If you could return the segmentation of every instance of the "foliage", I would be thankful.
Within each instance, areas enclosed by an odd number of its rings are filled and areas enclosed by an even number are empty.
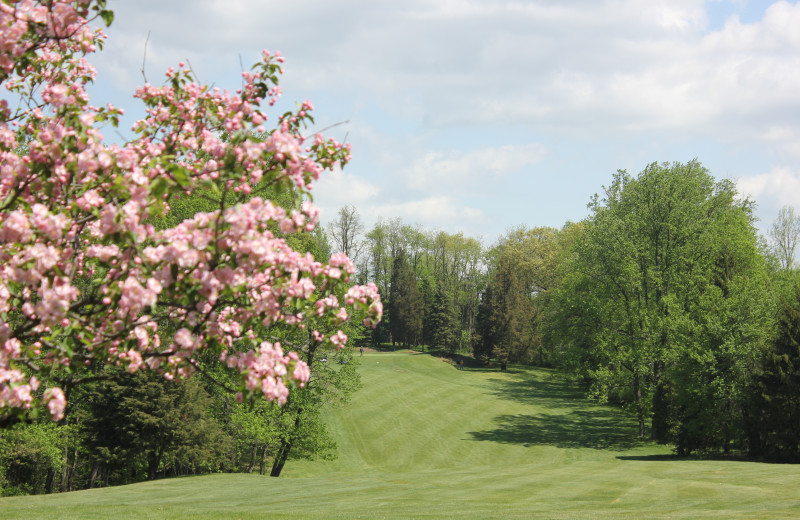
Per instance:
[[[476,334],[473,340],[473,351],[476,358],[485,363],[494,357],[504,365],[509,362],[531,362],[531,352],[533,317],[533,306],[526,289],[515,268],[510,262],[504,260],[499,263],[493,276],[483,293],[477,319]]]
[[[738,199],[731,181],[716,182],[696,160],[685,164],[651,164],[635,178],[618,171],[602,200],[595,198],[585,232],[579,239],[556,298],[561,341],[595,397],[631,404],[638,418],[640,435],[645,435],[645,418],[652,417],[653,433],[660,440],[678,443],[679,450],[727,448],[742,419],[740,405],[756,360],[769,335],[770,300],[764,260],[759,256],[749,203]]]
[[[751,454],[774,460],[800,462],[800,281],[795,279],[794,285],[783,299],[779,316],[778,333],[770,349],[766,352],[757,377],[755,390],[749,407],[747,428]]]
[[[223,435],[221,426],[210,413],[211,399],[196,379],[183,382],[169,381],[150,373],[135,373],[101,383],[87,396],[91,413],[84,427],[87,433],[91,456],[105,465],[113,467],[124,483],[128,478],[135,482],[140,474],[151,480],[160,475],[182,475],[220,470],[224,455],[228,450],[228,439]]]
[[[52,486],[52,479],[62,466],[62,450],[65,445],[66,436],[64,428],[59,428],[52,422],[39,422],[28,425],[18,424],[4,431],[0,437],[0,494],[7,495],[42,493]]]
[[[502,265],[507,270],[513,271],[521,286],[514,298],[519,302],[513,305],[512,312],[516,312],[515,320],[521,325],[521,320],[526,320],[527,326],[521,329],[521,341],[512,357],[514,361],[536,362],[541,365],[546,365],[549,361],[543,339],[546,327],[546,307],[552,293],[558,282],[558,263],[563,246],[562,233],[554,228],[545,227],[529,228],[521,226],[509,231],[490,252],[491,268],[498,271]]]
[[[406,258],[404,251],[400,250],[394,261],[391,282],[391,292],[388,310],[393,344],[399,342],[405,347],[411,345],[419,345],[422,336],[424,304],[422,295],[411,267]]]
[[[452,298],[441,283],[436,288],[435,294],[430,309],[430,317],[428,325],[430,329],[430,346],[441,348],[453,355],[458,351],[460,344],[459,329],[457,319],[452,306]]]
[[[147,117],[133,125],[137,138],[121,146],[104,144],[98,128],[106,123],[116,127],[121,112],[112,106],[91,107],[84,87],[96,78],[93,67],[83,58],[102,46],[103,32],[91,28],[86,17],[94,14],[108,24],[114,18],[102,0],[58,0],[0,4],[0,80],[20,101],[20,109],[12,110],[5,101],[0,108],[0,154],[3,163],[0,199],[0,336],[0,419],[6,423],[37,415],[46,407],[55,419],[63,417],[68,390],[116,365],[132,373],[146,367],[170,379],[188,377],[201,368],[203,357],[223,360],[240,374],[238,390],[246,398],[262,393],[267,399],[285,402],[290,384],[305,385],[309,368],[293,353],[285,354],[280,342],[269,340],[268,331],[275,326],[313,331],[313,341],[341,347],[345,338],[337,326],[362,314],[369,325],[378,323],[382,310],[376,286],[349,286],[354,266],[345,255],[334,255],[326,265],[294,250],[285,236],[314,230],[318,212],[305,198],[320,173],[350,160],[349,148],[319,135],[306,139],[302,130],[313,121],[310,101],[275,119],[275,126],[268,131],[262,103],[272,105],[279,93],[282,56],[264,51],[261,61],[242,75],[242,88],[234,94],[195,83],[189,67],[168,70],[164,86],[144,85],[135,94],[144,103]],[[205,195],[214,207],[168,228],[158,230],[151,221],[167,211],[178,195],[190,192]],[[269,193],[290,194],[294,206],[285,208],[263,197]]]
[[[767,232],[772,243],[772,247],[783,269],[790,269],[794,267],[795,263],[795,251],[800,240],[800,215],[797,214],[792,206],[784,206],[779,211],[778,216],[771,227]]]

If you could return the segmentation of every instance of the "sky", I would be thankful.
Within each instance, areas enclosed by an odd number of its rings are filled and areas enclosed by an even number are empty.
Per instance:
[[[652,162],[684,162],[697,158],[718,179],[729,178],[757,204],[758,227],[765,232],[784,204],[800,208],[800,5],[798,1],[730,0],[336,0],[108,0],[116,16],[104,50],[92,59],[99,73],[91,94],[94,105],[110,102],[127,110],[127,121],[111,139],[131,139],[130,124],[143,113],[132,93],[144,81],[161,85],[164,71],[186,59],[202,82],[234,90],[264,48],[285,56],[282,109],[309,98],[315,105],[316,130],[352,144],[353,160],[342,170],[324,175],[312,190],[324,225],[346,204],[355,205],[368,229],[379,219],[400,217],[405,223],[480,238],[488,245],[514,226],[559,226],[588,217],[587,205],[620,168],[636,175]]]

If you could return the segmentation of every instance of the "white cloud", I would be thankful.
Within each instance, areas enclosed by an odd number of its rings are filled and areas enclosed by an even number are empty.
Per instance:
[[[616,166],[638,170],[651,160],[685,160],[695,156],[741,175],[740,185],[754,195],[763,208],[794,197],[800,166],[800,2],[774,1],[760,21],[744,23],[735,14],[709,31],[708,0],[414,0],[399,2],[365,0],[269,2],[254,0],[108,0],[117,15],[106,50],[97,59],[102,74],[113,77],[128,96],[139,82],[144,40],[151,30],[147,69],[150,82],[160,82],[164,69],[188,57],[202,80],[228,86],[237,84],[240,52],[246,68],[262,48],[281,50],[287,59],[283,84],[288,101],[307,95],[317,104],[320,95],[334,108],[331,122],[349,118],[354,122],[335,131],[349,132],[356,160],[345,171],[323,177],[313,193],[325,211],[352,203],[378,217],[402,216],[410,221],[441,218],[441,226],[470,221],[503,229],[518,222],[479,223],[482,214],[506,217],[508,207],[531,207],[531,224],[536,226],[535,205],[511,188],[515,182],[533,178],[526,191],[551,202],[552,195],[541,191],[569,178],[565,196],[581,183],[598,191]],[[734,11],[755,0],[713,0],[739,4]],[[319,110],[321,127],[331,110]]]
[[[739,179],[737,185],[741,193],[749,195],[762,205],[773,210],[772,212],[777,213],[777,208],[788,205],[800,208],[800,170],[787,167],[775,167],[769,172]]]
[[[380,194],[380,188],[372,183],[340,169],[329,172],[324,172],[314,186],[313,192],[316,204],[328,208],[334,207],[334,211],[347,204],[361,205],[375,199]]]
[[[263,47],[282,49],[287,58],[287,87],[354,93],[386,105],[394,105],[396,95],[416,91],[414,110],[427,126],[523,124],[542,128],[634,131],[681,128],[698,136],[723,131],[746,138],[765,113],[796,119],[800,112],[800,30],[800,5],[781,1],[770,7],[761,23],[741,24],[734,15],[721,30],[707,35],[704,0],[507,1],[471,0],[388,2],[345,1],[334,3],[312,0],[278,4],[253,0],[222,0],[124,3],[111,1],[123,22],[121,44],[129,54],[130,68],[138,70],[142,52],[139,42],[152,29],[149,69],[159,76],[165,67],[187,56],[199,70],[208,72],[204,63],[229,63],[236,71],[240,52],[252,57]]]
[[[410,188],[425,192],[435,190],[462,191],[466,188],[473,190],[481,190],[486,183],[542,161],[546,154],[546,148],[539,144],[529,144],[527,145],[509,145],[497,147],[488,147],[467,151],[452,150],[444,151],[432,150],[410,164],[402,173]]]
[[[479,224],[486,219],[482,209],[462,206],[448,196],[440,196],[417,200],[413,200],[397,203],[379,204],[371,205],[365,208],[365,213],[373,220],[382,217],[400,217],[404,222],[413,223],[418,223],[431,228],[439,227],[450,230],[461,230],[470,229],[474,231]]]

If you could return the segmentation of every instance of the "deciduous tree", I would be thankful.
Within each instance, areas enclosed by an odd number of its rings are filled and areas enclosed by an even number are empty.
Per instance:
[[[119,124],[119,108],[91,106],[85,86],[96,78],[94,69],[85,57],[101,47],[104,35],[86,20],[94,15],[110,23],[113,16],[102,0],[0,2],[0,82],[20,101],[16,110],[4,100],[0,106],[0,301],[0,421],[8,423],[47,409],[55,419],[63,416],[68,388],[99,376],[107,365],[118,365],[131,373],[147,367],[170,379],[188,377],[201,368],[201,355],[222,360],[241,374],[238,390],[243,398],[258,394],[283,403],[293,382],[302,386],[308,379],[308,366],[278,342],[269,340],[268,330],[275,326],[313,331],[316,340],[340,347],[342,336],[330,326],[362,315],[371,326],[379,321],[382,309],[376,286],[350,286],[354,265],[344,254],[333,255],[327,264],[295,251],[274,230],[284,235],[313,231],[318,212],[304,197],[321,173],[350,159],[349,147],[321,135],[305,136],[305,129],[313,120],[308,100],[286,114],[267,114],[279,93],[282,56],[264,51],[260,62],[242,74],[242,88],[234,93],[196,83],[192,71],[183,64],[167,71],[163,86],[145,85],[134,94],[143,102],[147,116],[134,124],[135,140],[121,145],[104,143],[99,127]],[[193,191],[208,193],[215,210],[199,213],[169,229],[157,229],[151,221],[166,212],[177,196]],[[292,207],[283,207],[263,197],[271,190],[291,194]]]
[[[769,230],[768,234],[771,241],[773,249],[783,269],[789,269],[793,267],[795,263],[795,251],[800,240],[800,215],[797,214],[792,206],[784,206],[779,211],[778,216]]]
[[[698,405],[718,418],[732,415],[734,404],[728,397],[740,404],[742,384],[767,335],[769,310],[763,259],[759,256],[749,203],[739,199],[731,181],[716,182],[697,160],[683,164],[651,164],[636,177],[619,171],[601,199],[595,198],[585,232],[576,245],[573,262],[558,295],[563,329],[571,332],[561,338],[571,346],[584,378],[592,383],[592,391],[597,397],[631,403],[639,421],[639,435],[645,435],[647,418],[652,418],[654,435],[664,440],[677,438],[667,431],[713,423],[709,415],[697,423],[687,406]],[[704,435],[703,446],[720,446],[726,435]],[[670,402],[682,410],[677,416],[669,410]]]
[[[363,245],[360,238],[364,231],[364,227],[359,214],[355,206],[351,205],[346,205],[338,210],[337,218],[330,223],[328,230],[337,252],[343,253],[357,263]]]

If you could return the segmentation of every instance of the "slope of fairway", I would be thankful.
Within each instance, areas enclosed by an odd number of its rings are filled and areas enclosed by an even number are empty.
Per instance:
[[[635,423],[616,408],[596,406],[582,398],[580,392],[558,380],[551,371],[513,369],[509,372],[475,369],[457,370],[451,365],[425,354],[401,352],[368,355],[363,358],[361,371],[364,387],[346,409],[339,411],[330,418],[340,444],[340,459],[332,464],[294,464],[286,474],[292,476],[333,470],[362,472],[371,469],[389,472],[397,472],[483,466],[496,467],[524,464],[551,464],[574,460],[607,459],[641,445],[635,437]]]
[[[339,444],[339,459],[331,462],[290,461],[280,479],[247,475],[221,475],[176,479],[58,495],[0,499],[0,518],[532,518],[800,518],[800,468],[790,465],[672,458],[667,449],[636,440],[634,422],[615,408],[593,405],[547,370],[512,369],[508,372],[473,369],[461,370],[428,355],[408,353],[370,353],[360,359],[364,385],[347,408],[330,414],[329,422]]]

